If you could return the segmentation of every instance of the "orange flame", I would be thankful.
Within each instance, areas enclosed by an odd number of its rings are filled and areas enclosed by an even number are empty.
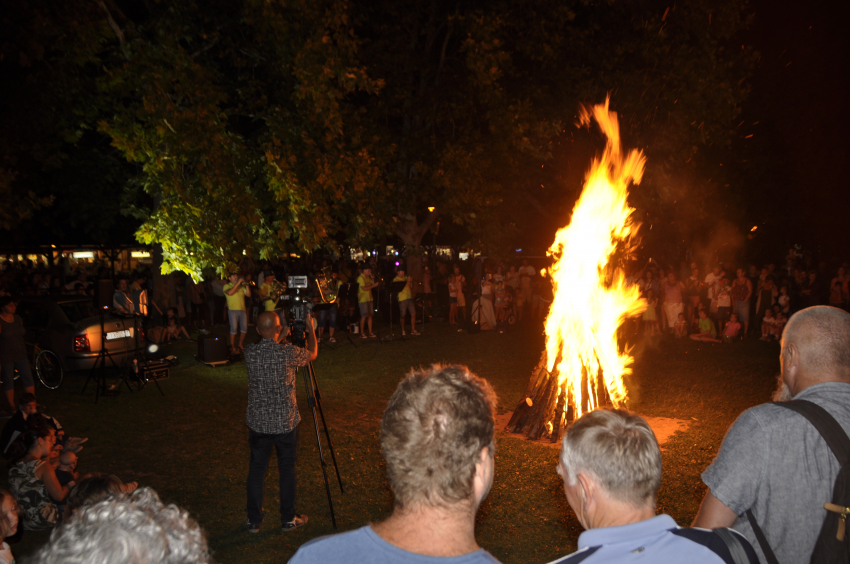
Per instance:
[[[626,282],[622,271],[609,262],[618,245],[624,245],[627,251],[632,246],[637,227],[632,218],[633,209],[627,203],[629,183],[639,184],[644,170],[645,157],[641,151],[633,150],[623,157],[621,149],[617,114],[609,111],[609,99],[604,104],[581,110],[581,124],[590,126],[591,114],[609,140],[601,157],[594,159],[586,178],[585,187],[574,208],[570,224],[559,230],[549,252],[556,262],[549,270],[554,290],[554,299],[545,324],[547,364],[548,371],[558,370],[559,386],[566,386],[568,403],[573,405],[576,419],[581,416],[583,403],[591,410],[599,405],[597,394],[600,372],[609,395],[615,407],[621,406],[627,395],[622,376],[630,374],[633,360],[628,350],[620,352],[617,342],[617,331],[626,318],[641,313],[647,308],[637,286]],[[583,368],[587,379],[588,397],[584,399]]]

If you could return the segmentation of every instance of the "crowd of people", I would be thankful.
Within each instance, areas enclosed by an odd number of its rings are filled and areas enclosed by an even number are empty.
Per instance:
[[[30,531],[51,530],[61,523],[70,522],[78,511],[113,494],[130,494],[137,488],[136,481],[125,485],[117,477],[93,472],[82,476],[77,472],[78,456],[88,438],[71,437],[55,418],[38,412],[35,396],[24,392],[20,397],[18,410],[5,424],[0,435],[0,448],[7,463],[9,491],[0,489],[0,531],[5,539],[16,535],[19,525]],[[0,550],[0,564],[14,562],[9,545],[5,541]]]
[[[336,330],[352,331],[367,339],[374,337],[373,317],[377,307],[389,304],[405,335],[409,319],[411,335],[418,335],[417,320],[421,323],[426,315],[448,320],[451,325],[465,326],[471,321],[488,330],[526,320],[542,320],[552,299],[551,283],[526,259],[513,263],[477,259],[453,263],[443,260],[423,264],[415,275],[394,257],[372,257],[362,262],[342,260],[290,258],[257,262],[246,258],[222,277],[209,270],[200,282],[180,272],[154,278],[151,267],[141,264],[131,271],[114,273],[110,267],[98,262],[69,265],[68,261],[49,267],[43,262],[5,260],[0,271],[0,296],[20,296],[75,294],[95,297],[101,280],[112,280],[114,288],[113,312],[144,315],[147,338],[156,343],[193,339],[195,331],[205,331],[213,325],[228,324],[231,329],[231,354],[243,353],[245,334],[261,312],[283,309],[288,276],[306,275],[310,285],[302,295],[311,302],[321,302],[321,290],[335,293],[340,297],[330,308],[317,308],[313,314],[320,343],[327,336],[330,342],[336,342]],[[390,294],[391,283],[406,280],[403,290]],[[323,288],[318,287],[317,280],[323,280]]]
[[[679,338],[684,337],[707,342],[728,342],[749,337],[756,337],[765,341],[778,341],[790,316],[801,309],[817,305],[829,305],[843,309],[850,307],[849,276],[846,263],[830,271],[824,262],[814,268],[791,249],[782,267],[769,262],[760,268],[753,264],[738,266],[719,263],[705,269],[694,262],[682,264],[678,270],[660,265],[650,260],[645,266],[631,273],[630,281],[639,286],[648,306],[642,316],[639,331],[647,335],[667,334]]]
[[[651,307],[644,316],[644,329],[704,340],[751,335],[780,340],[781,373],[774,403],[755,407],[741,415],[726,435],[717,457],[701,476],[708,489],[692,528],[680,527],[669,515],[657,515],[655,502],[662,476],[661,453],[653,431],[642,417],[624,410],[595,410],[574,421],[562,438],[558,467],[567,502],[585,530],[578,538],[578,552],[555,561],[561,564],[643,561],[705,563],[805,562],[824,551],[844,515],[827,511],[841,467],[823,428],[842,433],[850,427],[850,326],[843,268],[827,284],[818,285],[819,274],[800,270],[790,259],[784,268],[737,269],[731,283],[723,264],[702,277],[696,264],[684,280],[653,262],[632,275]],[[476,513],[495,480],[495,393],[488,383],[462,366],[435,365],[414,370],[399,384],[382,417],[380,442],[394,504],[387,520],[304,544],[290,561],[297,564],[343,559],[360,562],[417,562],[422,556],[446,563],[497,562],[475,539]],[[76,456],[85,440],[69,437],[55,419],[39,413],[34,394],[24,391],[0,438],[8,464],[10,491],[0,490],[0,532],[8,539],[19,525],[31,530],[56,529],[49,542],[34,556],[34,562],[206,562],[211,560],[202,529],[181,508],[163,505],[154,492],[103,474],[78,475]],[[414,282],[426,297],[445,282],[449,322],[466,317],[460,296],[469,290],[483,325],[489,303],[495,324],[501,323],[496,304],[518,316],[535,316],[535,296],[544,311],[547,297],[539,288],[541,278],[525,260],[521,267],[472,263],[472,287],[461,270],[442,263],[412,283],[402,265],[366,263],[303,265],[261,264],[259,287],[247,281],[252,272],[244,265],[220,284],[230,320],[234,349],[242,349],[252,289],[265,300],[275,288],[274,279],[306,270],[317,280],[319,271],[329,282],[308,292],[339,291],[343,284],[352,284],[352,303],[340,301],[337,307],[359,313],[361,338],[372,338],[373,286],[379,278],[399,284],[397,308],[409,314]],[[296,372],[317,358],[323,324],[307,324],[305,343],[286,343],[289,330],[276,309],[261,302],[253,320],[261,341],[243,346],[249,387],[246,418],[250,456],[247,478],[247,531],[255,533],[263,526],[265,475],[273,448],[278,458],[281,531],[287,532],[306,526],[309,518],[297,511],[295,466],[299,420],[295,389]],[[121,537],[151,559],[125,559],[106,541]],[[119,292],[128,291],[129,306],[116,294],[114,307],[135,307],[130,284],[118,284]],[[790,412],[819,408],[817,426]],[[93,539],[105,539],[94,561],[90,555]],[[12,560],[9,544],[0,545],[0,559]]]
[[[850,313],[834,307],[809,307],[791,317],[781,339],[781,372],[774,404],[759,405],[742,414],[729,431],[716,458],[702,476],[708,489],[693,528],[681,527],[668,515],[656,513],[656,499],[662,478],[661,452],[653,431],[644,418],[622,409],[598,409],[582,416],[563,434],[558,468],[567,501],[585,531],[578,537],[578,551],[555,561],[559,564],[595,564],[637,561],[726,564],[769,562],[805,562],[825,549],[843,515],[826,512],[841,467],[818,428],[790,412],[812,404],[842,429],[850,428]],[[343,560],[358,562],[397,562],[494,563],[498,561],[475,541],[476,514],[495,481],[495,394],[489,383],[462,366],[437,365],[413,370],[399,383],[382,416],[380,441],[394,508],[385,520],[305,543],[289,561],[297,564]],[[12,492],[0,491],[0,534],[11,536],[19,524],[32,529],[56,528],[48,543],[33,556],[33,563],[209,562],[211,558],[202,528],[180,507],[163,505],[154,492],[104,475],[77,476],[74,459],[57,446],[59,423],[38,413],[33,396],[22,395],[21,416],[4,428],[2,442],[10,438],[9,480]],[[295,395],[295,371],[318,357],[317,339],[311,325],[303,347],[284,342],[288,328],[274,311],[262,312],[256,323],[262,341],[246,346],[250,461],[247,484],[248,532],[258,532],[263,522],[264,477],[272,448],[277,451],[280,479],[280,516],[284,533],[306,526],[307,516],[296,512],[295,471],[299,419]],[[9,544],[0,545],[0,558],[12,559]]]

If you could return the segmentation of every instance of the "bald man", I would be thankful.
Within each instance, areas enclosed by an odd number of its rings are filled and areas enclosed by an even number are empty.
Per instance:
[[[778,405],[764,404],[745,411],[730,428],[714,461],[701,476],[708,489],[693,526],[705,528],[732,527],[742,533],[757,550],[761,562],[768,562],[756,538],[746,513],[749,509],[764,534],[771,550],[780,564],[809,562],[826,514],[823,504],[832,500],[833,486],[839,470],[839,463],[821,435],[805,417]],[[782,338],[780,358],[781,372],[774,401],[807,400],[824,408],[850,435],[850,314],[834,307],[817,306],[802,310],[789,319]]]
[[[283,342],[288,332],[288,326],[282,326],[277,312],[267,310],[257,318],[257,330],[262,338],[259,343],[246,346],[244,354],[248,379],[248,402],[246,420],[249,431],[250,461],[247,485],[247,530],[252,533],[258,533],[263,519],[264,483],[272,448],[276,450],[279,470],[280,510],[282,530],[286,532],[296,529],[307,523],[307,516],[295,513],[296,476],[295,468],[298,434],[299,414],[296,402],[296,382],[297,368],[305,366],[317,358],[317,344],[312,323],[308,323],[306,349]]]

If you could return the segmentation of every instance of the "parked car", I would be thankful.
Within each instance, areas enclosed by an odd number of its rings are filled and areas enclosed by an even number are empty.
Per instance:
[[[57,355],[65,371],[86,370],[92,368],[101,350],[102,337],[101,316],[91,296],[75,295],[29,296],[21,298],[17,305],[17,314],[21,316],[26,330],[25,341],[39,344],[42,350],[49,350]],[[103,331],[106,335],[106,351],[117,366],[122,367],[130,359],[137,345],[133,317],[117,316],[107,309],[103,315]],[[138,321],[138,347],[144,347],[144,333]],[[106,367],[112,366],[110,360],[106,358]]]

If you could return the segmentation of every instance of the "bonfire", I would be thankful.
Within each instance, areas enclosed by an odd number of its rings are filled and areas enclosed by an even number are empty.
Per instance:
[[[646,159],[638,149],[622,154],[617,114],[610,111],[608,99],[604,104],[582,110],[580,125],[589,127],[594,120],[608,140],[603,153],[593,160],[585,181],[584,189],[574,208],[568,225],[559,230],[548,254],[555,260],[547,273],[553,286],[554,298],[545,324],[546,348],[531,377],[525,398],[516,408],[507,429],[536,440],[547,434],[555,442],[566,423],[601,405],[622,406],[628,397],[623,378],[630,374],[633,359],[629,351],[618,344],[618,330],[627,318],[641,314],[647,308],[637,286],[627,282],[614,256],[628,256],[636,243],[637,226],[627,199],[629,185],[640,183]]]

